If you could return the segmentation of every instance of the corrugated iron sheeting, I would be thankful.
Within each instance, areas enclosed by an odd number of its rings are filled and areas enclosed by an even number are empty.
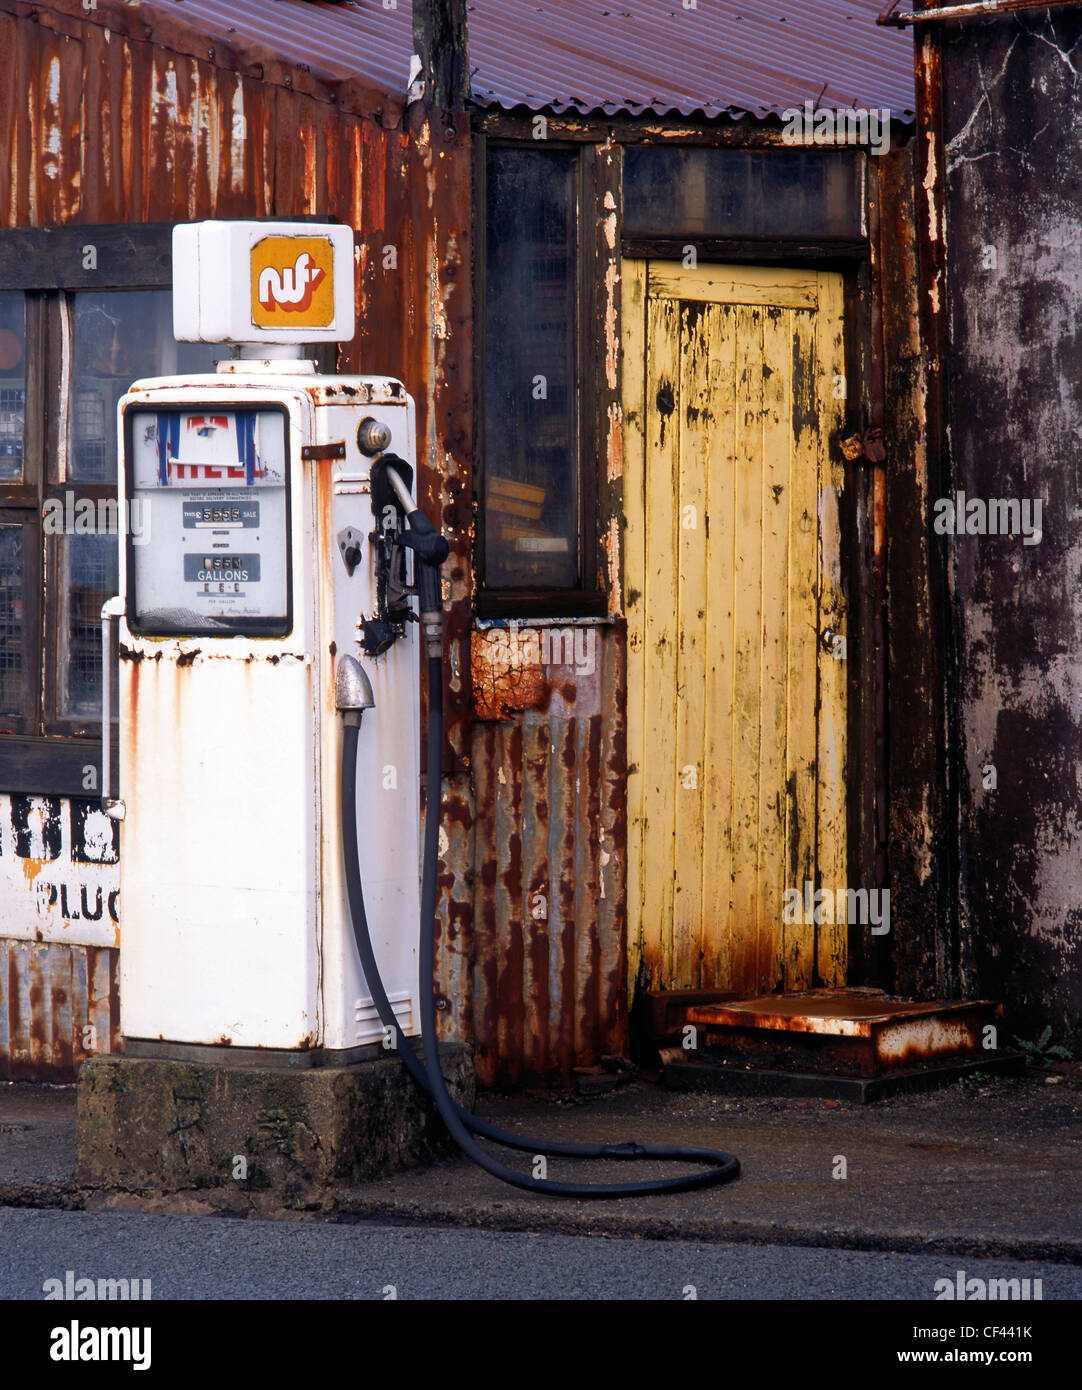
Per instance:
[[[92,27],[104,34],[106,43],[117,37],[162,48],[180,56],[203,59],[220,69],[238,72],[273,86],[312,95],[342,110],[397,124],[401,119],[412,49],[410,8],[385,11],[378,7],[355,11],[335,6],[315,6],[299,0],[239,0],[228,7],[205,0],[31,0],[0,0],[0,10],[65,34]]]
[[[912,47],[908,34],[875,24],[884,0],[698,0],[694,8],[669,0],[474,0],[468,15],[473,98],[480,104],[540,109],[719,116],[764,116],[810,100],[827,105],[889,107],[898,118],[911,119],[915,104]],[[336,88],[332,98],[346,109],[375,110],[377,93],[386,97],[386,116],[396,119],[406,92],[412,43],[412,5],[406,0],[387,10],[376,0],[331,5],[300,0],[181,0],[121,4],[121,0],[96,0],[95,20],[192,54],[199,34],[216,39],[216,63],[236,67],[273,57]],[[82,0],[42,0],[48,8],[74,15]],[[267,72],[267,80],[290,84],[295,80]]]
[[[15,1080],[32,1079],[66,1083],[74,1080],[77,1067],[87,1056],[118,1051],[121,1047],[118,984],[118,951],[113,948],[69,945],[65,943],[37,943],[0,938],[0,1078]]]
[[[565,109],[719,115],[762,117],[811,100],[827,106],[889,107],[899,118],[911,119],[915,105],[912,43],[875,24],[883,0],[699,0],[695,8],[686,8],[677,0],[474,0],[469,15],[474,100],[509,108],[519,104]]]
[[[408,82],[410,59],[413,49],[411,0],[400,0],[390,9],[378,0],[354,4],[313,3],[309,0],[230,0],[227,6],[219,0],[182,0],[182,18],[189,27],[231,39],[234,35],[247,40],[257,40],[283,59],[308,66],[317,74],[341,80],[361,76],[373,86],[404,97]],[[162,0],[150,0],[159,9]]]
[[[449,997],[444,1032],[473,1041],[478,1078],[484,1084],[540,1085],[567,1082],[574,1068],[627,1050],[623,795],[626,776],[623,730],[623,640],[620,628],[598,629],[596,673],[578,680],[561,678],[547,707],[533,708],[506,722],[477,723],[473,735],[472,767],[476,814],[464,835],[456,832],[444,853],[444,888],[468,875],[469,862],[449,863],[453,851],[466,855],[473,838],[473,912],[458,916],[453,940],[440,945],[441,989],[460,981],[469,962],[469,988]],[[464,822],[468,809],[459,799],[455,821]],[[461,1006],[469,1016],[454,1016]]]

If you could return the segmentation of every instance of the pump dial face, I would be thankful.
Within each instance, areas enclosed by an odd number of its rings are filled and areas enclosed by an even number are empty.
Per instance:
[[[125,470],[132,524],[128,538],[129,620],[132,630],[147,635],[284,635],[290,630],[289,535],[287,413],[280,407],[237,409],[209,404],[180,408],[129,407],[125,416]]]

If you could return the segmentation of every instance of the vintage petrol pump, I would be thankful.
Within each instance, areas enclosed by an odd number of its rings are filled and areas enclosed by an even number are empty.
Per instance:
[[[362,864],[380,968],[403,1033],[417,1033],[418,833],[418,643],[398,640],[408,619],[406,552],[390,544],[401,508],[373,516],[369,474],[375,457],[393,453],[408,480],[415,450],[413,403],[400,382],[384,377],[325,377],[300,356],[300,344],[351,339],[355,327],[352,229],[308,224],[205,223],[177,228],[174,236],[175,332],[178,340],[249,344],[232,360],[225,345],[217,374],[137,381],[119,405],[120,496],[143,515],[142,544],[122,540],[119,599],[106,608],[119,622],[120,786],[110,813],[123,816],[121,1016],[126,1052],[137,1055],[206,1055],[220,1047],[236,1060],[256,1048],[263,1063],[347,1060],[385,1035],[358,965],[346,908],[341,863],[338,776],[343,730],[335,705],[335,682],[345,657],[378,652],[365,666],[381,715],[359,730],[357,812]]]
[[[740,1164],[727,1153],[685,1147],[555,1144],[503,1132],[459,1107],[449,1095],[439,1066],[434,1003],[434,931],[442,759],[442,604],[439,570],[449,547],[413,501],[414,405],[399,381],[378,376],[324,377],[297,355],[301,344],[350,339],[353,333],[353,240],[350,228],[307,224],[201,223],[174,233],[174,328],[178,340],[239,344],[241,356],[220,362],[217,374],[137,381],[119,405],[120,497],[142,522],[121,538],[120,595],[103,607],[103,711],[110,710],[110,623],[119,621],[120,788],[111,795],[108,718],[104,720],[103,799],[109,813],[124,821],[121,860],[121,1020],[127,1054],[269,1065],[350,1064],[380,1045],[393,1046],[467,1155],[507,1183],[553,1195],[606,1197],[684,1190],[732,1180]],[[476,1144],[477,1137],[528,1153],[584,1158],[677,1160],[700,1170],[632,1184],[558,1182],[509,1168]],[[428,692],[427,805],[422,877],[419,890],[419,646],[424,642]]]

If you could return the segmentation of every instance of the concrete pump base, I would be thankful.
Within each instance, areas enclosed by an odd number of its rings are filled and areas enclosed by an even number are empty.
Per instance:
[[[293,1070],[111,1055],[88,1059],[80,1069],[77,1086],[77,1182],[82,1186],[142,1196],[182,1192],[197,1193],[224,1209],[257,1203],[324,1211],[335,1206],[335,1190],[428,1162],[456,1148],[434,1107],[394,1056],[345,1066]],[[458,1043],[440,1046],[441,1066],[453,1098],[472,1111],[475,1097],[473,1064],[468,1048]]]

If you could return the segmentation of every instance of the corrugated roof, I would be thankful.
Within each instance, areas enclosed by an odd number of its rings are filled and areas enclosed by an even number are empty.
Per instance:
[[[913,48],[909,34],[875,25],[885,0],[693,0],[620,0],[476,0],[468,7],[473,98],[482,105],[580,111],[765,116],[810,101],[832,106],[889,107],[898,118],[911,119],[914,105]],[[207,34],[258,44],[331,80],[357,79],[391,94],[405,94],[412,43],[410,0],[385,9],[382,0],[355,0],[342,4],[290,0],[151,0],[149,7]]]
[[[682,0],[476,0],[469,10],[473,95],[479,103],[565,109],[719,115],[776,114],[810,100],[828,106],[887,107],[901,118],[911,119],[914,105],[913,45],[910,36],[875,25],[884,0],[699,0],[695,8],[684,8]]]
[[[318,76],[335,82],[358,78],[367,85],[404,98],[407,89],[412,43],[412,0],[398,0],[394,8],[385,9],[380,0],[354,0],[346,4],[313,3],[309,0],[198,0],[144,0],[148,7],[203,34],[260,46],[284,60],[308,67]]]

